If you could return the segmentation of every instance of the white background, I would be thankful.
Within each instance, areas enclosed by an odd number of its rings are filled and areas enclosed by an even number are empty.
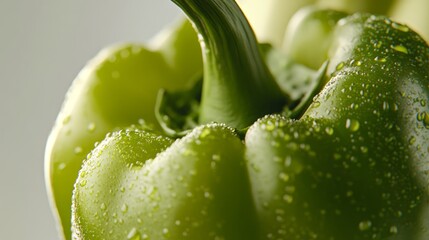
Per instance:
[[[181,16],[180,11],[168,0],[104,0],[100,1],[76,0],[69,1],[61,0],[0,0],[0,239],[32,239],[39,240],[59,239],[56,231],[53,217],[49,207],[44,183],[43,168],[44,149],[46,140],[62,103],[65,94],[73,79],[86,62],[102,48],[114,43],[130,41],[137,42],[146,42],[164,26]]]

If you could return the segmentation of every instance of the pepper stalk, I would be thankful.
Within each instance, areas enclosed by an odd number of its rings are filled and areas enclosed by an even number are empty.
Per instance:
[[[200,37],[200,42],[203,54],[204,68],[204,78],[199,123],[221,122],[238,129],[246,128],[259,118],[267,114],[280,111],[286,99],[268,69],[261,56],[255,35],[241,10],[234,0],[171,0],[184,11],[192,22]]]

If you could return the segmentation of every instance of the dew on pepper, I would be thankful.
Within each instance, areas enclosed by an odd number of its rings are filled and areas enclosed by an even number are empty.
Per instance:
[[[362,221],[360,222],[358,228],[359,226],[359,230],[364,231],[369,230],[371,228],[372,224],[372,222],[368,220],[364,220],[366,221]]]
[[[69,123],[71,119],[71,116],[69,115],[67,115],[63,120],[62,122],[64,126],[65,125]]]
[[[74,148],[74,152],[75,154],[79,154],[82,153],[83,150],[82,147],[78,146]]]
[[[123,204],[121,207],[121,211],[124,213],[128,211],[128,205],[127,204]]]
[[[60,163],[57,168],[59,170],[64,170],[66,168],[66,164],[64,163]]]
[[[389,231],[391,232],[389,233],[397,234],[398,232],[398,228],[395,226],[391,226]]]
[[[285,194],[284,196],[283,194],[283,199],[286,203],[291,204],[293,201],[293,197],[291,195],[287,194]]]
[[[375,61],[383,63],[387,62],[387,59],[382,57],[378,57],[378,56],[374,58]]]
[[[391,25],[393,28],[399,30],[403,32],[409,32],[410,29],[405,25],[399,23],[393,22]]]
[[[388,102],[384,101],[382,105],[382,109],[385,110],[389,110],[390,108],[390,106]]]
[[[334,129],[330,127],[326,127],[325,130],[325,132],[329,135],[333,135],[334,131]]]
[[[408,49],[402,45],[391,45],[391,48],[396,51],[406,54],[408,54]]]
[[[353,132],[355,132],[359,130],[360,126],[360,122],[356,120],[352,119],[347,119],[346,122],[346,128]]]
[[[409,138],[408,143],[411,145],[415,144],[416,140],[417,139],[413,136]]]
[[[81,180],[79,184],[82,188],[83,187],[86,186],[87,182],[87,180],[83,179],[85,180]]]
[[[88,124],[87,129],[89,132],[94,132],[94,131],[96,127],[95,123],[92,122]]]
[[[136,228],[132,228],[129,232],[127,236],[127,239],[130,240],[140,240],[141,238],[140,233]]]

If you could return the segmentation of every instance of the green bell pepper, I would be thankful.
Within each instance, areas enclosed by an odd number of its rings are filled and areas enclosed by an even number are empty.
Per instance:
[[[289,29],[287,49],[296,60],[312,67],[320,65],[325,59],[329,60],[325,79],[326,83],[299,119],[290,119],[280,116],[271,116],[261,119],[248,130],[246,137],[246,156],[251,167],[249,172],[253,195],[263,234],[271,239],[427,239],[429,232],[427,222],[429,218],[428,203],[428,178],[427,165],[429,161],[429,119],[427,103],[429,99],[429,52],[424,40],[406,26],[392,21],[384,17],[361,14],[346,16],[342,13],[330,11],[318,11],[313,8],[307,8],[297,13],[292,20],[294,28]],[[310,52],[313,58],[308,57]]]
[[[159,129],[152,107],[155,103],[159,87],[171,90],[178,90],[183,89],[195,82],[194,76],[199,76],[202,68],[201,52],[195,32],[189,23],[185,22],[164,31],[157,39],[157,45],[150,48],[141,44],[123,44],[104,49],[81,71],[67,94],[66,99],[48,141],[45,157],[45,172],[47,189],[60,227],[63,237],[67,239],[71,239],[71,203],[73,187],[77,177],[83,161],[97,143],[104,139],[107,133],[135,124],[139,125],[144,122],[153,128]]]
[[[427,41],[429,41],[429,16],[426,11],[429,7],[429,1],[423,0],[362,0],[358,1],[350,0],[267,0],[263,1],[255,0],[237,0],[249,20],[256,34],[259,41],[267,42],[278,48],[283,48],[285,36],[288,36],[285,32],[289,23],[291,17],[302,7],[311,5],[323,8],[327,8],[351,13],[358,12],[366,12],[376,14],[382,14],[388,16],[397,21],[403,22],[410,26]]]
[[[418,8],[419,4],[427,4],[426,0],[361,0],[357,1],[353,0],[266,0],[262,1],[258,0],[237,0],[250,22],[256,34],[259,41],[268,42],[278,48],[282,47],[286,29],[290,19],[300,8],[311,5],[323,8],[327,8],[351,13],[358,12],[367,12],[375,14],[382,14],[397,17],[403,21],[409,23],[413,26],[421,26],[425,24],[425,20],[427,15],[425,11],[428,8]],[[415,10],[419,10],[419,14],[415,14]]]
[[[350,15],[340,12],[307,8],[297,13],[287,31],[286,56],[266,46],[258,46],[254,33],[234,0],[172,0],[188,15],[200,37],[204,71],[201,82],[194,74],[176,74],[190,86],[172,88],[160,84],[148,90],[145,81],[135,96],[150,94],[152,101],[146,101],[124,93],[135,89],[135,83],[124,82],[114,86],[124,88],[123,102],[109,102],[125,107],[127,113],[138,115],[123,122],[116,121],[123,112],[107,109],[96,117],[112,125],[102,133],[107,135],[88,155],[77,177],[70,173],[68,182],[75,182],[72,201],[73,239],[357,239],[426,239],[429,234],[428,170],[429,152],[429,48],[423,39],[408,27],[384,17],[361,13]],[[74,111],[84,111],[85,101],[101,103],[104,97],[88,98],[87,91],[71,90],[81,94],[74,100],[82,104]],[[48,164],[54,177],[62,160]],[[94,121],[83,113],[76,112],[77,116]],[[177,73],[173,72],[159,81],[166,81]],[[133,126],[140,118],[145,120],[145,124]],[[70,210],[66,202],[60,212]],[[79,140],[86,138],[89,133],[84,133]]]

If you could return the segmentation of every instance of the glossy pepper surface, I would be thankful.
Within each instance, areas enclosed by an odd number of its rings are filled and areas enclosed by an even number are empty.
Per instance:
[[[115,127],[87,156],[74,187],[72,206],[73,238],[78,239],[362,239],[426,239],[429,235],[427,224],[429,219],[428,200],[429,120],[429,49],[425,41],[408,27],[381,16],[360,13],[351,15],[336,11],[308,8],[296,13],[287,32],[286,46],[288,57],[258,44],[251,29],[235,2],[231,0],[173,0],[189,17],[199,34],[204,64],[202,83],[191,75],[187,80],[193,88],[155,89],[150,94],[162,89],[155,104],[142,106],[154,115],[135,117],[147,120],[145,125],[129,127],[132,121]]]
[[[156,121],[152,107],[155,103],[159,88],[164,88],[172,91],[183,89],[195,82],[194,77],[200,74],[202,66],[201,55],[196,34],[189,23],[181,23],[161,33],[153,46],[132,43],[113,46],[103,50],[80,72],[69,91],[48,141],[45,157],[45,171],[47,188],[51,199],[51,203],[55,208],[55,214],[59,222],[59,226],[63,236],[67,239],[71,239],[71,202],[73,187],[83,161],[93,148],[96,143],[101,141],[109,132],[134,125],[140,125],[144,122],[150,125],[155,129],[160,128]]]

